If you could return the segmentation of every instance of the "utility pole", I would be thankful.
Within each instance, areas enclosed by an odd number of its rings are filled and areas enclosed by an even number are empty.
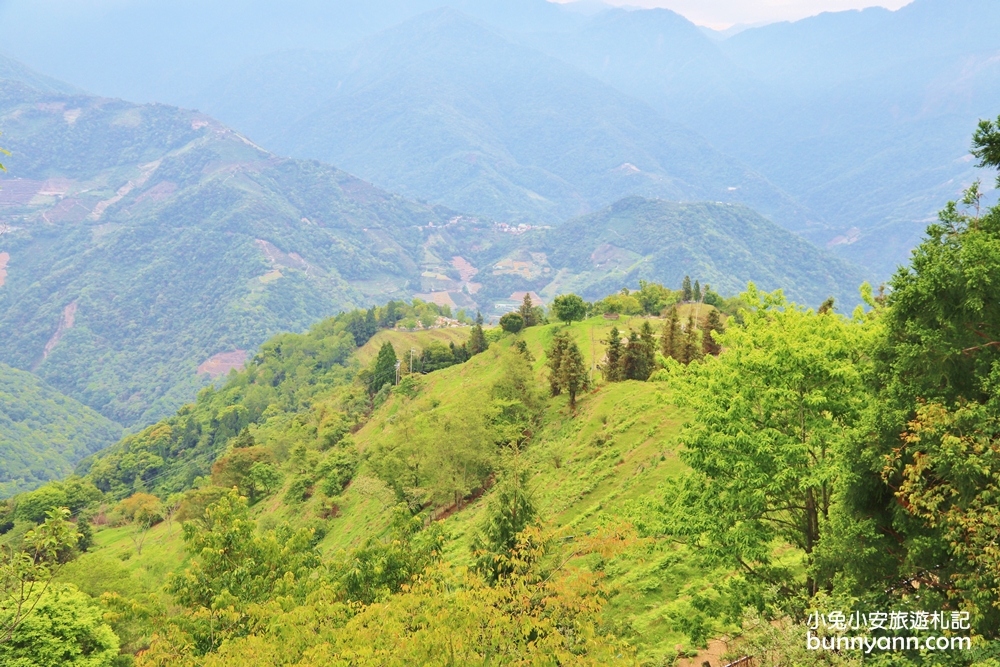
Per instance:
[[[413,356],[415,352],[415,348],[411,348],[410,351],[410,372],[412,375],[413,371]]]

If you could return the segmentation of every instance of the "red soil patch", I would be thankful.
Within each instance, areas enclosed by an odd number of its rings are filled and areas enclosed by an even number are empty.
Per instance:
[[[520,291],[512,293],[509,300],[518,301],[523,301],[525,294],[529,294],[533,305],[536,306],[543,305],[544,303],[540,296],[534,291],[529,292]]]
[[[248,353],[244,350],[236,350],[232,351],[219,353],[211,357],[198,366],[197,371],[200,374],[208,374],[213,379],[229,373],[233,369],[242,369],[248,358]]]
[[[454,268],[459,271],[461,281],[468,282],[480,271],[467,260],[460,256],[456,256],[452,258],[451,263]]]
[[[0,288],[4,285],[7,274],[6,268],[8,264],[10,256],[8,252],[0,253]]]
[[[46,359],[62,338],[65,332],[74,326],[78,305],[76,301],[67,305],[63,311],[56,330],[44,347],[42,359],[35,365],[36,369],[39,364]]]
[[[34,196],[43,188],[44,182],[26,179],[5,179],[0,188],[0,206],[24,205],[29,203]]]
[[[45,220],[51,223],[62,222],[72,223],[84,220],[91,213],[90,209],[82,200],[74,198],[68,198],[62,200],[54,207],[43,214]]]

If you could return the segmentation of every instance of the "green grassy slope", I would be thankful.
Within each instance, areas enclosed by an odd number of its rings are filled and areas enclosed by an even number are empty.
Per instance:
[[[447,419],[469,408],[469,397],[485,392],[499,377],[513,338],[508,336],[468,362],[416,378],[410,386],[392,392],[356,432],[330,450],[323,443],[324,425],[344,402],[345,387],[332,387],[315,394],[297,415],[276,415],[249,429],[256,443],[272,451],[284,475],[283,486],[254,505],[259,524],[266,529],[282,522],[317,528],[326,534],[318,546],[328,559],[386,533],[397,499],[372,460],[381,444],[400,428],[432,428],[425,436],[429,447],[438,447],[448,435],[433,430],[434,419],[419,421],[434,414]],[[659,483],[685,470],[678,458],[676,438],[686,413],[674,406],[669,382],[603,384],[598,377],[595,389],[581,398],[575,415],[568,410],[565,397],[546,399],[540,426],[521,456],[531,472],[531,486],[540,515],[561,541],[570,542],[622,517],[628,503],[656,493]],[[593,555],[577,560],[580,565],[604,572],[612,595],[609,617],[639,648],[644,660],[652,664],[673,653],[677,644],[690,646],[683,622],[692,616],[691,598],[707,587],[713,574],[698,566],[686,552],[672,545],[636,539],[625,552],[606,558]],[[141,555],[137,555],[127,528],[101,528],[97,534],[98,546],[71,566],[64,576],[91,592],[100,592],[105,577],[113,577],[118,588],[159,593],[165,574],[183,567],[185,560],[177,523],[161,523],[150,532]],[[445,502],[429,506],[427,515],[442,523],[446,533],[445,558],[458,564],[469,564],[471,540],[491,492],[476,493],[457,507]],[[325,493],[320,479],[307,499],[289,497],[310,460],[321,469],[325,458],[346,448],[359,452],[359,463],[350,483],[341,493]],[[612,325],[638,325],[638,321],[613,323],[597,317],[568,327],[587,359],[603,357],[603,343]],[[371,356],[369,349],[389,340],[399,350],[464,333],[462,329],[408,333],[385,330],[355,355]],[[534,358],[534,377],[540,387],[545,384],[544,351],[559,325],[528,328],[521,336]]]
[[[31,374],[0,363],[0,499],[34,487],[46,481],[66,477],[79,460],[116,441],[121,435],[121,427],[71,398],[63,395]]]

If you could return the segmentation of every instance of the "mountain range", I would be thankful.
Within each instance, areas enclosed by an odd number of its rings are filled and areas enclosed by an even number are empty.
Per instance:
[[[117,3],[13,0],[0,7],[0,34],[6,51],[30,65],[98,93],[198,107],[269,148],[298,157],[321,157],[393,191],[467,210],[466,201],[485,207],[477,213],[561,218],[596,210],[627,194],[705,199],[705,186],[725,194],[712,200],[742,202],[863,267],[880,281],[905,262],[928,221],[976,177],[966,141],[977,120],[997,114],[1000,41],[991,28],[1000,18],[1000,6],[988,0],[916,0],[894,12],[879,8],[841,12],[714,35],[669,10],[604,8],[592,3],[559,5],[541,0],[379,0],[369,3],[295,1],[279,5],[263,0],[236,5],[229,0],[206,3],[125,0]],[[557,161],[579,144],[595,150],[569,174]],[[713,181],[693,183],[690,172],[718,167],[720,155],[729,166]],[[429,19],[444,6],[462,14],[474,27]],[[638,187],[612,170],[627,163],[644,172]],[[509,91],[526,66],[539,74],[521,90]],[[548,89],[575,101],[568,110],[547,103]],[[737,175],[749,175],[761,189],[753,194],[727,188],[746,188]],[[470,82],[465,72],[475,66],[489,67],[490,75]],[[384,66],[393,53],[406,55],[395,70]]]
[[[10,174],[0,182],[0,221],[9,231],[0,237],[0,332],[7,343],[0,352],[0,362],[32,372],[54,388],[130,429],[172,412],[212,379],[241,364],[263,340],[279,331],[300,331],[319,319],[351,307],[416,296],[454,307],[499,316],[515,292],[532,290],[551,298],[560,290],[577,289],[591,299],[612,283],[637,285],[639,278],[676,284],[690,272],[733,294],[751,280],[768,289],[784,287],[792,297],[814,305],[831,294],[849,305],[864,273],[828,256],[744,206],[720,204],[679,206],[635,196],[601,212],[560,225],[516,224],[402,198],[320,162],[281,158],[204,114],[163,105],[140,105],[82,94],[8,61],[3,70],[18,78],[0,81],[0,117]]]

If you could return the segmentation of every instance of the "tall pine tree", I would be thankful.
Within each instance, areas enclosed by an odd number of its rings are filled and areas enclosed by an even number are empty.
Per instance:
[[[470,357],[478,354],[486,350],[488,346],[482,327],[483,321],[481,313],[477,312],[476,322],[471,331],[467,347]]]
[[[705,355],[711,355],[716,356],[720,353],[722,348],[715,335],[723,332],[724,328],[718,311],[713,308],[708,314],[703,332],[702,343],[702,350]]]
[[[702,290],[699,281],[695,279],[692,295],[692,301],[700,302],[702,298]]]
[[[538,318],[530,294],[526,292],[523,299],[522,304],[518,312],[521,316],[523,320],[523,328],[527,328],[538,324]]]
[[[681,362],[687,364],[702,357],[698,336],[698,331],[693,312],[689,317],[686,328],[682,346]]]
[[[644,328],[648,328],[648,334],[644,336],[642,332],[638,334],[630,330],[627,343],[624,352],[622,366],[624,379],[628,379],[644,381],[648,379],[653,369],[653,363],[651,359],[655,352],[654,343],[652,337],[652,331],[647,322]]]
[[[576,398],[579,393],[586,390],[589,385],[586,366],[581,352],[575,341],[570,340],[562,354],[559,370],[559,382],[562,389],[569,395],[569,405],[572,411],[576,409]]]
[[[692,288],[691,279],[686,274],[682,282],[682,301],[687,302],[691,301],[693,296],[693,292]]]
[[[622,367],[622,360],[623,353],[621,341],[621,334],[615,325],[610,331],[608,339],[604,341],[607,345],[607,350],[603,370],[605,379],[609,382],[617,382],[623,380]]]
[[[660,339],[661,352],[664,357],[670,357],[679,360],[680,356],[680,349],[682,341],[681,334],[681,327],[679,321],[679,315],[676,306],[672,306],[669,313],[667,321],[664,324]]]
[[[394,384],[395,381],[397,357],[393,347],[390,342],[385,342],[380,349],[372,372],[372,380],[370,388],[370,392],[374,395],[386,384]]]
[[[557,396],[561,393],[562,385],[561,368],[564,354],[571,341],[567,332],[563,330],[556,333],[553,339],[552,344],[547,353],[547,357],[546,364],[549,369],[549,373],[550,391],[552,396]]]

